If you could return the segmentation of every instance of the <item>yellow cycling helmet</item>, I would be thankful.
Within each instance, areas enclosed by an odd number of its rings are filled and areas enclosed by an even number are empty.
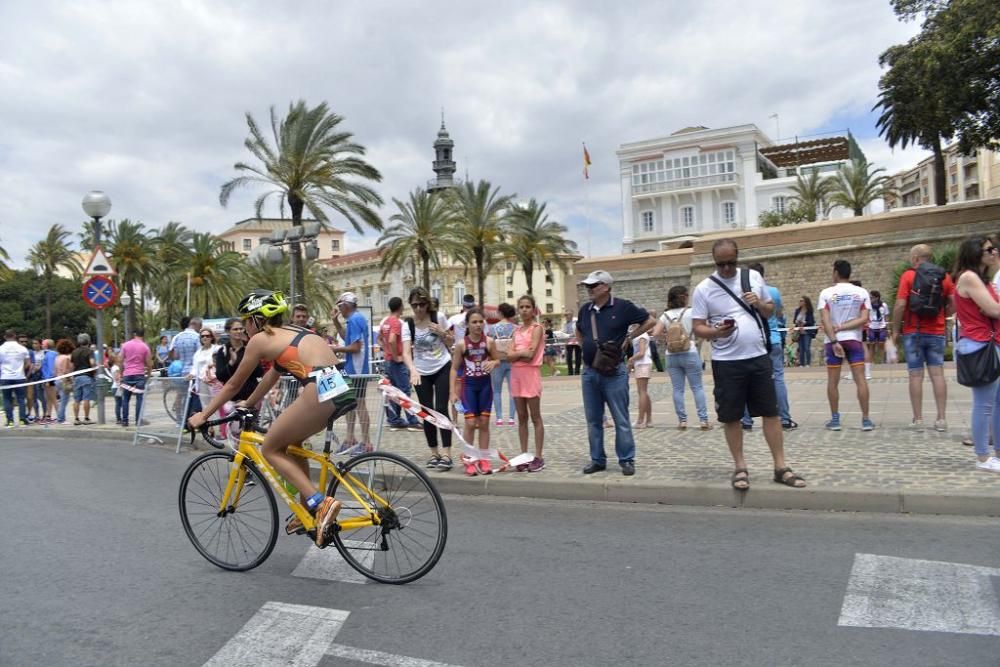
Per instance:
[[[265,318],[269,318],[287,311],[289,306],[281,292],[262,289],[255,289],[248,293],[240,302],[237,309],[241,317],[245,318],[255,315],[260,315]]]

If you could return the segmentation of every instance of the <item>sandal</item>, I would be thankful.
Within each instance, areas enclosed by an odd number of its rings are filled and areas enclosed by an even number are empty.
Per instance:
[[[731,479],[731,483],[733,488],[738,491],[747,491],[750,487],[750,479],[748,471],[746,468],[739,468],[734,470]]]
[[[805,480],[801,477],[794,473],[790,467],[786,467],[779,469],[775,469],[774,474],[774,482],[794,488],[804,488],[806,485]]]

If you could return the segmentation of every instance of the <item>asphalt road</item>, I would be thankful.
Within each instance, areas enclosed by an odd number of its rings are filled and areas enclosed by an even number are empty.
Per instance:
[[[631,505],[446,497],[451,535],[441,564],[423,580],[404,586],[349,583],[291,576],[311,548],[304,538],[281,537],[273,556],[258,569],[240,575],[221,571],[201,558],[186,539],[178,517],[176,497],[180,476],[192,457],[168,449],[117,443],[4,438],[0,442],[0,494],[6,509],[0,516],[0,665],[200,665],[236,646],[255,647],[244,639],[252,625],[264,643],[283,631],[254,626],[268,602],[343,611],[333,629],[307,638],[321,653],[296,665],[490,665],[1000,665],[1000,614],[1000,569],[1000,540],[997,520],[979,519],[667,508]],[[926,576],[906,594],[932,619],[906,617],[922,629],[840,626],[858,553],[912,560],[877,571],[888,578],[925,567],[923,560],[964,564],[986,584],[977,588],[958,575]],[[952,622],[963,631],[933,631]]]

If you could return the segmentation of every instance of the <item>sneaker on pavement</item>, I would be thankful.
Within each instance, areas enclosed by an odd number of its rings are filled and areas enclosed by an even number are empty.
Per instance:
[[[429,469],[436,469],[439,465],[441,461],[441,457],[437,455],[432,455],[426,462],[425,467]]]
[[[408,429],[408,425],[404,423],[404,424],[395,423],[389,425],[389,431],[400,431]]]
[[[13,421],[7,421],[6,426],[6,428],[15,428],[15,422]]]
[[[496,419],[495,422],[495,426],[501,426],[505,423],[504,422],[502,418],[500,419]]]
[[[792,430],[797,429],[799,425],[794,420],[790,420],[787,422],[782,422],[782,428],[785,430]]]
[[[940,419],[935,421],[934,426],[934,430],[937,432],[942,432],[942,433],[947,431],[947,423],[945,419]]]
[[[476,464],[479,474],[484,475],[488,475],[492,473],[492,469],[489,460],[485,459],[479,459]]]
[[[423,431],[423,425],[418,422],[418,423],[407,424],[407,430],[416,432],[417,431]]]
[[[333,498],[328,496],[320,504],[316,513],[316,537],[315,542],[318,547],[322,547],[326,546],[326,531],[336,520],[337,516],[341,510],[342,504]]]
[[[443,471],[447,471],[452,469],[453,463],[450,457],[445,456],[440,458],[436,467],[437,470]]]
[[[475,476],[479,474],[478,466],[476,461],[470,461],[465,463],[464,464],[464,469],[465,475],[470,476]]]
[[[830,420],[825,423],[825,429],[832,431],[841,431],[841,426],[839,414],[833,416]]]
[[[864,431],[872,431],[875,429],[875,425],[873,421],[869,418],[863,418],[861,430]]]
[[[543,458],[535,457],[528,465],[528,472],[538,472],[544,469],[545,465]]]
[[[509,418],[507,422],[508,426],[515,426],[516,424],[516,422],[514,418]]]
[[[1000,458],[992,457],[984,461],[976,461],[976,469],[991,472],[1000,472]]]
[[[924,424],[922,419],[913,419],[910,423],[907,428],[915,431],[919,431],[924,429]]]

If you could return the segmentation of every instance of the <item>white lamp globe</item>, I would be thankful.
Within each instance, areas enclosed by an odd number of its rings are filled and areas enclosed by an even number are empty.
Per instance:
[[[88,193],[84,198],[82,202],[83,209],[88,216],[92,218],[103,218],[110,212],[111,206],[111,199],[102,191],[96,190]]]

